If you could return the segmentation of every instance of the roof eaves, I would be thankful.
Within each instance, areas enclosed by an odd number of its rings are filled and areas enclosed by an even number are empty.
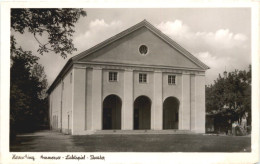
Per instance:
[[[73,62],[72,58],[70,58],[59,73],[58,75],[53,82],[49,88],[48,88],[47,92],[49,95],[50,91],[51,93],[52,91],[60,81],[61,80],[63,75],[67,72],[70,67],[72,66]]]
[[[208,69],[210,68],[196,57],[189,52],[181,46],[176,42],[170,38],[158,29],[148,22],[146,20],[146,24],[149,26],[145,26],[148,28],[160,37],[166,41],[171,45],[174,47],[180,52],[194,62],[204,69]]]
[[[73,57],[72,58],[73,61],[75,61],[79,60],[84,57],[86,56],[84,55],[88,55],[98,50],[99,49],[100,49],[114,41],[119,39],[131,33],[132,32],[133,32],[140,28],[148,22],[144,19],[143,21],[130,27],[123,31],[111,37],[96,45],[92,47],[85,51],[84,51],[77,55]]]

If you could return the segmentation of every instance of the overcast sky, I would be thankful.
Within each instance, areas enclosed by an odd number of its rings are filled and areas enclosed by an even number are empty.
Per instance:
[[[26,33],[22,35],[16,34],[18,44],[22,45],[24,50],[32,50],[35,55],[40,56],[39,63],[44,66],[49,85],[52,83],[67,61],[71,57],[126,29],[145,19],[179,44],[211,68],[206,71],[206,84],[211,84],[217,78],[219,73],[223,73],[224,70],[231,71],[238,69],[248,69],[249,64],[251,64],[251,22],[250,9],[242,8],[234,8],[210,9],[202,8],[176,9],[172,8],[170,9],[165,8],[161,9],[86,9],[87,13],[87,17],[82,17],[76,25],[73,39],[75,46],[78,50],[64,60],[60,55],[49,53],[42,56],[37,53],[38,44],[31,34]]]

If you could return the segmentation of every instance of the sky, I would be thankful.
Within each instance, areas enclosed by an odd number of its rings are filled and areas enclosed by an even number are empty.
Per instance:
[[[87,17],[82,17],[75,25],[75,32],[73,36],[74,45],[78,50],[64,60],[59,54],[47,53],[40,55],[37,52],[38,46],[37,42],[30,33],[19,34],[12,32],[15,36],[18,44],[22,46],[24,50],[31,50],[36,55],[40,57],[39,61],[44,67],[48,82],[50,86],[69,58],[78,54],[86,50],[112,36],[138,23],[145,19],[199,59],[211,68],[206,71],[206,85],[213,84],[217,77],[225,71],[230,72],[236,69],[243,70],[248,69],[249,64],[251,64],[251,12],[249,8],[147,8],[123,8],[112,9],[92,8],[90,9],[85,9],[87,13]]]

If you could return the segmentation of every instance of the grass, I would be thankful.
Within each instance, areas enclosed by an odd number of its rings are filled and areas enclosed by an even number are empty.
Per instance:
[[[111,135],[85,136],[74,136],[73,139],[74,144],[81,147],[85,150],[89,151],[112,152],[236,152],[251,151],[250,147],[251,141],[249,137],[221,136],[209,136],[190,134],[141,134],[137,135]]]
[[[60,133],[48,131],[43,132],[30,134],[31,135],[20,135],[16,137],[16,142],[11,143],[10,147],[10,151],[17,152],[251,152],[251,137],[225,136],[217,136],[197,134],[135,134],[131,135],[127,134],[109,134],[101,135],[103,134],[93,135],[75,136],[65,135]]]

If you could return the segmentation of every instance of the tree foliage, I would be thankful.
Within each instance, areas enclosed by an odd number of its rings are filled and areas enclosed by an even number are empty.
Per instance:
[[[11,132],[21,132],[33,130],[39,127],[43,122],[43,115],[46,115],[47,111],[46,108],[47,102],[47,98],[41,93],[47,89],[47,83],[46,76],[44,72],[44,67],[37,63],[39,58],[32,55],[30,51],[23,51],[22,47],[16,48],[16,44],[13,44],[14,50],[13,48],[11,57],[12,61],[11,71],[10,99],[10,118]],[[12,41],[15,43],[15,40]]]
[[[32,33],[39,45],[38,51],[41,55],[45,52],[53,51],[57,54],[60,54],[63,58],[67,58],[67,54],[71,54],[72,52],[76,50],[72,41],[72,35],[75,31],[74,30],[74,24],[78,21],[81,16],[86,16],[86,12],[81,9],[72,9],[66,8],[68,9],[11,9],[11,29],[22,34],[27,30],[28,32]],[[47,40],[44,44],[39,38],[45,34],[47,35]]]
[[[248,71],[244,70],[236,70],[232,72],[227,73],[229,74],[223,76],[219,75],[219,76],[214,82],[214,84],[206,87],[206,110],[208,114],[217,114],[222,116],[223,117],[228,117],[233,120],[240,120],[242,116],[246,113],[248,113],[250,117],[251,115],[251,66],[249,66],[249,70]]]
[[[11,35],[11,45],[10,49],[11,55],[11,67],[10,74],[11,72],[10,85],[10,122],[11,138],[17,132],[22,132],[36,130],[42,125],[48,123],[48,104],[46,92],[48,86],[46,77],[43,66],[38,63],[39,57],[33,55],[31,51],[26,51],[16,43],[15,35]],[[54,53],[59,54],[64,58],[69,54],[76,50],[71,38],[74,31],[74,25],[81,16],[86,16],[86,12],[81,9],[11,9],[11,27],[12,33],[17,32],[23,34],[26,32],[33,34],[39,45],[38,51],[41,55],[45,52],[53,51]]]

